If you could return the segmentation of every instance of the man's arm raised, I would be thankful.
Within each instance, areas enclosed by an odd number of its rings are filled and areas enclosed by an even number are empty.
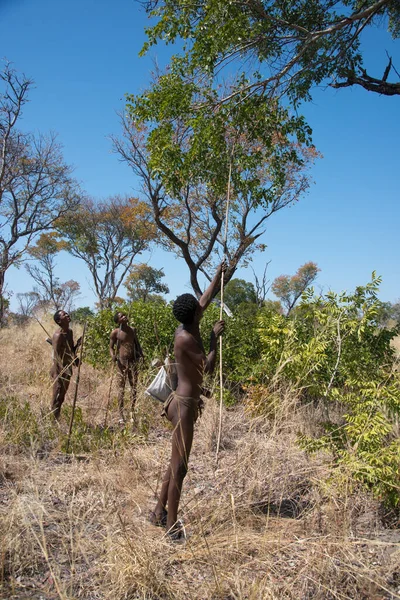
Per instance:
[[[212,281],[199,300],[199,303],[202,310],[203,311],[208,307],[216,293],[220,285],[222,273],[226,271],[227,265],[225,259],[218,267],[215,275]]]

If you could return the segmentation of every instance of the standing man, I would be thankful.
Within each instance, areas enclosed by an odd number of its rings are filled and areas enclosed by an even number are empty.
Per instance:
[[[173,315],[181,323],[175,333],[174,351],[178,377],[178,385],[176,391],[172,393],[165,403],[163,413],[173,425],[171,460],[163,481],[158,502],[150,517],[151,522],[156,525],[166,525],[168,536],[173,540],[181,539],[183,533],[177,519],[177,515],[183,481],[188,469],[188,461],[192,445],[194,425],[198,417],[202,402],[200,398],[204,373],[212,373],[215,369],[217,340],[224,330],[224,321],[217,321],[211,333],[209,352],[207,356],[200,336],[199,325],[204,311],[210,303],[220,285],[221,275],[226,266],[224,261],[218,268],[215,277],[199,300],[190,294],[183,294],[176,299],[173,306]]]
[[[118,404],[121,423],[125,423],[124,408],[124,393],[127,376],[131,390],[131,416],[133,417],[137,394],[138,370],[138,364],[140,359],[144,359],[143,353],[137,336],[136,329],[129,326],[127,314],[118,311],[114,316],[114,322],[120,326],[113,330],[110,336],[110,345],[109,347],[111,359],[117,363],[118,373]]]
[[[54,333],[52,338],[53,356],[53,364],[50,371],[50,374],[54,381],[53,385],[52,404],[51,409],[53,414],[57,421],[59,420],[61,409],[63,403],[69,386],[72,373],[72,367],[77,365],[79,360],[76,356],[76,352],[82,342],[80,337],[74,346],[73,333],[69,326],[71,319],[68,313],[63,310],[58,310],[54,315],[54,320],[61,328]]]

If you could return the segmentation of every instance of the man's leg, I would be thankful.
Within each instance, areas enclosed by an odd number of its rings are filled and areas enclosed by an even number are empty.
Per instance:
[[[127,368],[122,365],[118,363],[117,377],[118,397],[118,404],[120,419],[125,423],[124,410],[123,412],[124,406],[124,394],[127,372]]]
[[[168,408],[168,417],[174,426],[172,438],[172,451],[170,464],[164,478],[159,499],[154,512],[157,518],[161,518],[167,504],[168,506],[167,530],[171,528],[177,520],[177,516],[183,481],[186,475],[188,467],[188,462],[193,439],[194,423],[194,417],[193,410],[189,407],[183,406],[175,396]]]
[[[134,415],[134,411],[136,403],[137,397],[138,370],[138,363],[134,362],[129,365],[128,372],[128,377],[131,390],[131,418],[133,419]]]
[[[61,407],[65,399],[66,394],[69,386],[70,380],[68,376],[63,375],[59,376],[58,374],[53,372],[52,375],[54,378],[52,400],[52,404],[51,409],[56,420],[59,421],[61,411]]]

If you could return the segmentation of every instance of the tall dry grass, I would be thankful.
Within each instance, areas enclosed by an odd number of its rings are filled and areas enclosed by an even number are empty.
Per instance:
[[[249,417],[241,406],[223,412],[223,432],[218,464],[215,455],[219,414],[216,400],[209,400],[204,415],[198,422],[188,476],[184,483],[181,510],[187,537],[185,544],[170,544],[161,529],[151,526],[146,517],[153,504],[170,453],[170,429],[159,415],[160,405],[144,396],[142,382],[138,401],[136,426],[118,429],[115,394],[112,390],[109,428],[103,429],[111,376],[83,364],[78,403],[80,410],[72,442],[73,456],[66,456],[64,451],[69,411],[65,405],[60,428],[49,417],[51,348],[44,341],[45,336],[38,325],[0,331],[0,400],[1,404],[0,437],[0,551],[1,599],[167,600],[364,599],[400,598],[400,532],[383,526],[381,507],[348,478],[340,489],[328,483],[332,467],[329,456],[308,457],[296,444],[296,434],[313,428],[316,408],[296,406],[288,391],[282,395],[281,403],[269,421]],[[73,384],[66,403],[71,403]],[[49,321],[45,328],[54,330]]]

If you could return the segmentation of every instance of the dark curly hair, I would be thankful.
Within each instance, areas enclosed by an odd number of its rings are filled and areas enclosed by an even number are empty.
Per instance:
[[[119,315],[122,314],[121,311],[118,311],[114,314],[113,319],[116,324],[120,323],[119,322]]]
[[[173,305],[173,313],[176,319],[181,323],[185,325],[189,325],[193,322],[195,315],[196,310],[199,304],[198,300],[191,294],[187,293],[179,296],[175,301]]]
[[[63,312],[62,310],[58,310],[54,313],[53,317],[54,321],[58,324],[60,323],[61,317],[61,312]]]

